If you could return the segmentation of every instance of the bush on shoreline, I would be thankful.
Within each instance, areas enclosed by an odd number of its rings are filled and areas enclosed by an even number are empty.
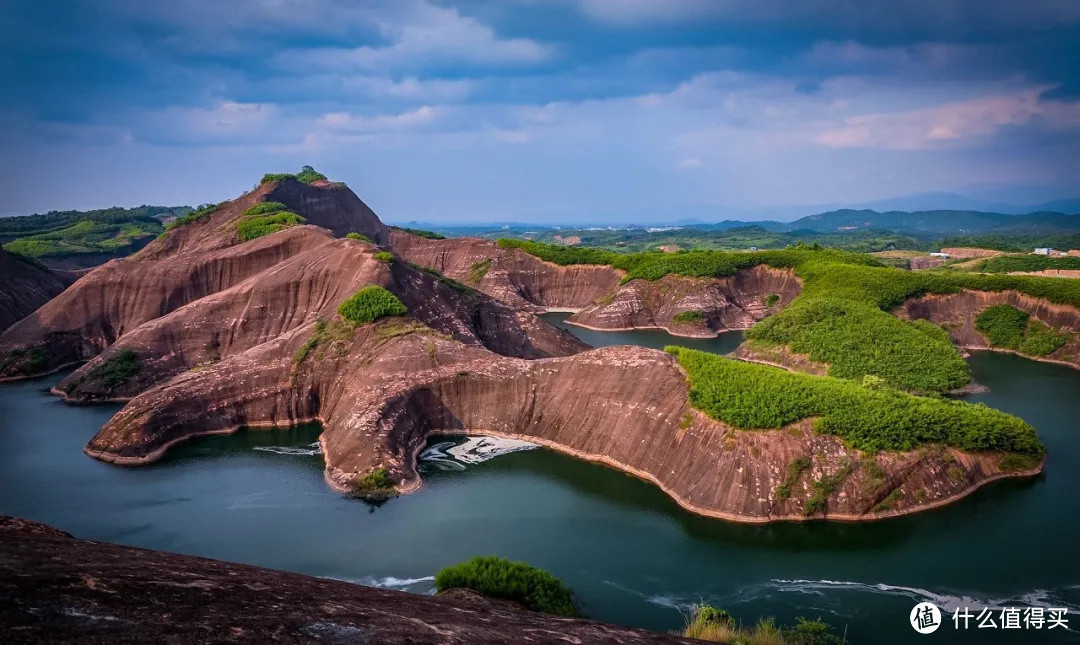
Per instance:
[[[495,556],[481,556],[440,570],[435,579],[436,589],[441,592],[454,588],[466,588],[488,597],[506,599],[520,604],[531,610],[561,616],[579,616],[580,612],[572,590],[551,573],[528,565],[523,562],[515,562]]]

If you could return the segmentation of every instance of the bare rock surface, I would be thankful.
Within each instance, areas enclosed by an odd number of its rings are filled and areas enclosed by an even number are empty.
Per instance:
[[[43,266],[6,251],[0,248],[0,332],[27,316],[64,290],[72,280],[64,273],[55,272]]]
[[[50,526],[0,515],[0,629],[5,643],[265,643],[434,644],[445,645],[548,643],[648,644],[701,642],[666,634],[616,626],[586,619],[555,617],[518,608],[512,604],[464,592],[432,597],[220,561],[77,539]]]
[[[408,261],[437,270],[443,274],[476,288],[507,304],[521,309],[570,308],[584,307],[617,287],[623,275],[621,271],[602,265],[582,265],[562,266],[542,260],[519,249],[503,249],[496,242],[477,238],[459,238],[432,240],[400,231],[391,231],[391,243],[395,251]]]
[[[655,281],[637,279],[620,286],[617,290],[573,315],[568,322],[598,329],[661,328],[678,335],[710,337],[721,331],[747,329],[755,323],[790,303],[801,291],[801,282],[792,271],[760,265],[723,278],[691,278],[672,274]],[[689,315],[690,319],[682,321],[679,314]]]

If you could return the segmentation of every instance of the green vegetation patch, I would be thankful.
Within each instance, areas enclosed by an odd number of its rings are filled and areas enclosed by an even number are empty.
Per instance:
[[[373,240],[371,240],[368,236],[361,234],[357,232],[351,232],[344,236],[348,239],[353,239],[360,240],[367,243],[374,244]]]
[[[685,324],[695,324],[704,322],[705,318],[704,312],[697,310],[689,310],[680,313],[673,317],[673,321],[676,323]]]
[[[743,429],[766,429],[777,428],[807,418],[815,418],[814,428],[819,433],[836,435],[852,448],[869,451],[908,451],[925,444],[941,443],[969,451],[1001,450],[1040,456],[1046,451],[1032,427],[1020,419],[983,405],[938,398],[921,397],[890,389],[870,389],[850,380],[801,374],[763,365],[743,362],[696,350],[670,346],[666,348],[687,372],[691,385],[689,395],[690,403],[713,418]]]
[[[306,219],[296,214],[286,210],[286,206],[279,202],[262,202],[247,209],[236,222],[237,237],[242,241],[248,241],[283,230],[289,227],[305,223]]]
[[[1018,472],[1031,470],[1037,467],[1041,461],[1041,456],[1012,453],[1008,453],[1002,457],[998,465],[999,469],[1003,472]]]
[[[141,368],[139,359],[135,352],[129,349],[122,349],[113,356],[97,365],[88,372],[87,378],[91,380],[100,380],[105,387],[111,390],[121,386],[140,372]]]
[[[467,279],[470,284],[479,284],[488,272],[492,263],[492,258],[486,258],[471,265],[469,270]]]
[[[1057,331],[1038,320],[1033,320],[1028,313],[1010,305],[995,305],[987,308],[975,318],[975,328],[985,336],[991,346],[1016,350],[1024,354],[1035,356],[1045,356],[1052,353],[1067,343],[1071,334]]]
[[[106,211],[91,211],[94,215],[76,221],[68,226],[46,232],[24,236],[3,245],[5,250],[32,259],[48,257],[68,257],[86,254],[111,253],[134,250],[135,243],[140,240],[156,236],[164,230],[161,220],[145,215],[128,215],[130,211],[123,209],[110,209]]]
[[[0,361],[0,375],[8,375],[13,366],[18,366],[17,373],[25,375],[37,374],[45,370],[49,365],[47,347],[39,346],[30,348],[20,347],[9,350]]]
[[[378,252],[373,255],[374,259],[388,264],[393,262],[394,258],[393,253],[386,251],[381,251],[383,252]]]
[[[199,221],[207,217],[227,202],[221,202],[216,204],[208,204],[202,205],[195,210],[182,216],[177,217],[165,225],[165,232]]]
[[[991,273],[1030,272],[1049,270],[1080,270],[1080,257],[1071,256],[1065,257],[1054,257],[1029,254],[1023,255],[1003,255],[988,258],[977,263],[972,270]]]
[[[811,466],[811,460],[807,457],[799,457],[789,463],[786,472],[785,477],[781,484],[777,486],[776,493],[777,500],[785,500],[790,498],[793,488],[801,478],[804,472],[808,470]]]
[[[407,314],[407,307],[392,293],[379,285],[370,285],[361,289],[341,304],[338,309],[338,313],[347,321],[356,325],[369,323],[384,317],[401,316]]]
[[[268,173],[264,175],[260,183],[263,184],[271,181],[294,180],[309,184],[318,180],[327,180],[326,176],[316,171],[310,166],[304,165],[300,172],[295,174],[287,173]]]
[[[738,626],[734,618],[726,610],[715,608],[705,603],[693,607],[682,636],[713,642],[752,645],[840,645],[843,641],[841,637],[835,634],[832,627],[819,619],[808,619],[804,617],[797,617],[794,625],[786,626],[778,625],[773,617],[762,617],[752,626]]]
[[[389,226],[393,230],[397,230],[421,237],[434,240],[445,239],[445,236],[432,231],[427,230],[396,226]]]
[[[518,603],[532,610],[560,616],[578,616],[580,613],[572,590],[560,580],[549,572],[530,566],[523,562],[516,562],[495,556],[474,557],[465,562],[443,568],[437,574],[435,580],[436,589],[441,592],[454,588],[470,589],[485,596],[510,600]]]
[[[656,280],[670,273],[692,277],[721,277],[761,264],[794,270],[803,282],[803,290],[791,305],[748,330],[747,339],[789,346],[794,352],[808,355],[813,361],[829,365],[829,375],[859,380],[868,374],[882,377],[889,386],[919,393],[940,393],[963,386],[970,381],[969,369],[945,332],[928,322],[899,320],[888,312],[909,298],[932,294],[952,294],[964,289],[983,291],[1013,290],[1052,302],[1080,308],[1080,281],[1031,276],[965,273],[953,271],[906,271],[885,267],[871,256],[804,246],[781,250],[750,252],[696,251],[681,253],[619,253],[593,248],[570,247],[504,239],[498,242],[504,248],[517,248],[548,261],[564,265],[579,264],[608,265],[626,272],[626,279]],[[1044,352],[1051,340],[1042,334],[1030,349]]]

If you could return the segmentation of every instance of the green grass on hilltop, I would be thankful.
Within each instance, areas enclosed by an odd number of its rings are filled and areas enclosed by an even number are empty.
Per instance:
[[[339,306],[338,313],[346,320],[354,324],[366,324],[384,317],[393,316],[401,316],[407,314],[407,307],[392,293],[379,285],[370,285],[361,289]]]
[[[437,574],[435,580],[436,589],[440,592],[455,588],[469,589],[486,596],[514,601],[532,610],[562,616],[578,616],[580,613],[572,590],[552,574],[522,562],[515,562],[495,556],[474,557],[465,562],[443,568]]]
[[[758,364],[743,362],[691,349],[669,346],[665,350],[674,355],[690,377],[690,403],[715,419],[742,429],[774,429],[804,419],[813,418],[816,432],[836,435],[852,448],[869,451],[907,451],[926,444],[943,444],[969,451],[1002,451],[1041,456],[1045,450],[1032,427],[1020,419],[986,406],[947,399],[920,397],[888,388],[868,387],[851,380],[809,375]]]
[[[97,253],[109,253],[131,249],[136,241],[158,235],[163,229],[161,222],[151,217],[147,217],[112,223],[89,219],[80,220],[70,226],[50,232],[19,238],[3,245],[5,250],[30,258],[57,257],[66,257]]]
[[[286,210],[286,206],[279,202],[263,202],[253,206],[245,211],[236,223],[237,237],[242,241],[247,241],[280,231],[286,228],[305,223],[306,219],[296,214]]]
[[[316,171],[310,166],[304,165],[299,173],[268,173],[263,176],[260,183],[263,184],[271,181],[292,180],[296,180],[305,183],[311,183],[318,180],[327,180],[326,176]]]

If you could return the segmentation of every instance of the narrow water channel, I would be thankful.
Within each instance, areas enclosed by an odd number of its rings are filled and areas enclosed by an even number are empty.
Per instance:
[[[1007,355],[980,352],[969,359],[976,379],[990,390],[970,398],[1018,415],[1034,425],[1051,451],[1045,474],[1035,480],[999,482],[950,507],[910,517],[863,524],[810,523],[748,526],[697,517],[680,509],[655,487],[619,472],[541,449],[512,452],[486,461],[483,449],[456,459],[444,444],[429,453],[423,490],[375,508],[334,494],[322,480],[317,426],[204,438],[178,447],[160,464],[129,470],[86,458],[81,447],[118,407],[67,406],[43,391],[63,375],[0,386],[0,512],[48,522],[81,537],[230,560],[424,593],[432,590],[432,575],[441,567],[478,554],[498,554],[549,569],[577,590],[587,616],[664,630],[682,627],[680,610],[702,600],[726,608],[745,622],[770,614],[787,623],[799,615],[822,618],[848,632],[848,643],[906,643],[917,637],[908,624],[908,613],[916,602],[929,598],[943,608],[1032,604],[1066,608],[1080,629],[1080,438],[1080,372]],[[683,344],[725,353],[738,344],[737,332],[708,340],[681,339],[656,331],[606,333],[570,328],[591,344]],[[1076,640],[1077,632],[955,632],[949,623],[926,642],[1052,642]]]

